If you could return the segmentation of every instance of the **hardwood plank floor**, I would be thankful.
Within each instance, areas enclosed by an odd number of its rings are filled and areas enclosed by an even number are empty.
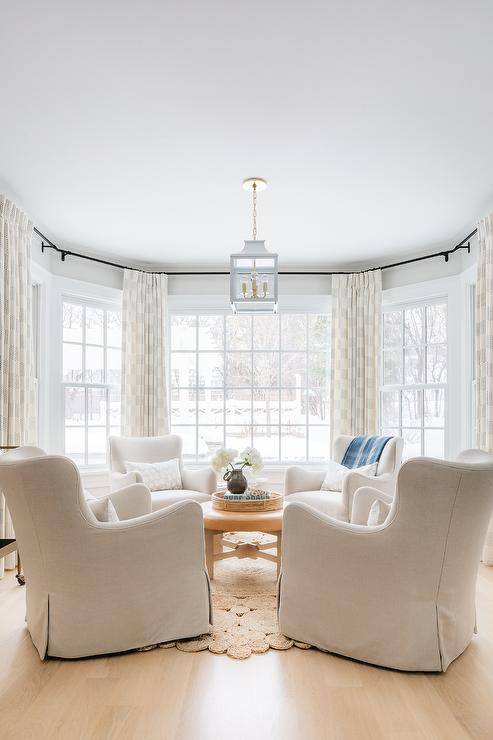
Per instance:
[[[254,656],[243,662],[207,653],[190,654],[171,649],[76,661],[39,660],[24,624],[25,591],[10,574],[0,582],[0,740],[60,738],[112,738],[184,740],[255,740],[386,739],[491,740],[493,736],[493,569],[481,566],[478,587],[478,620],[480,632],[466,652],[443,674],[406,674],[385,670],[316,651],[291,650]]]

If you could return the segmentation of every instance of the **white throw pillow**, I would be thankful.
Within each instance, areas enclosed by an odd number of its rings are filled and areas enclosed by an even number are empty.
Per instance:
[[[325,491],[342,491],[343,482],[346,476],[352,472],[357,472],[364,475],[371,476],[375,476],[377,469],[377,463],[372,464],[352,469],[332,461],[330,461],[321,489]]]
[[[101,522],[116,522],[120,521],[115,508],[110,498],[108,496],[101,499],[93,499],[88,502],[89,507],[97,520]]]
[[[376,526],[380,524],[384,523],[390,511],[390,507],[391,506],[379,499],[376,499],[373,503],[370,509],[367,522],[367,526]]]
[[[175,458],[168,461],[151,463],[124,462],[126,472],[137,471],[142,475],[143,483],[148,487],[150,491],[175,490],[182,489],[182,483],[179,463],[179,459]]]

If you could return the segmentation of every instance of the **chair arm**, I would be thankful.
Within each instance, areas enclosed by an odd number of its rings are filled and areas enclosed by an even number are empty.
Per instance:
[[[348,585],[349,590],[354,590],[354,584],[362,579],[362,569],[367,572],[366,556],[371,557],[372,553],[385,559],[385,549],[391,527],[386,524],[370,527],[347,522],[332,517],[303,503],[291,503],[286,506],[283,518],[283,546],[282,559],[283,580],[293,575],[300,578],[304,575],[315,583],[319,579],[319,588],[322,592],[327,586],[332,591],[331,579],[336,571],[339,575],[346,569],[354,572],[356,579]]]
[[[112,492],[136,483],[143,483],[143,478],[140,472],[136,471],[131,471],[127,473],[111,472],[110,475],[110,489]]]
[[[379,476],[368,476],[355,470],[346,475],[343,481],[342,489],[344,510],[345,517],[348,521],[352,521],[352,515],[353,499],[356,491],[362,487],[369,487],[393,496],[395,485],[395,477],[392,473],[383,474]]]
[[[356,643],[365,632],[361,624],[366,622],[373,623],[387,601],[398,596],[392,594],[393,583],[403,587],[397,576],[400,567],[398,542],[392,531],[392,524],[373,527],[361,526],[334,519],[306,504],[292,503],[286,506],[283,519],[282,570],[279,586],[279,626],[282,633],[300,640],[345,654],[339,647],[347,642],[347,634],[353,634]]]
[[[280,612],[282,616],[283,598],[289,590],[289,607],[296,610],[298,601],[300,610],[306,609],[302,595],[308,593],[334,604],[337,613],[337,603],[352,603],[356,609],[356,602],[365,600],[366,589],[378,584],[378,590],[385,581],[385,569],[398,569],[398,558],[389,558],[389,549],[392,539],[392,525],[362,526],[336,519],[303,503],[287,503],[283,518],[282,567],[280,602]],[[284,601],[284,606],[288,606],[288,601]]]
[[[109,494],[109,498],[113,504],[120,520],[125,520],[146,515],[152,512],[152,503],[150,491],[146,486],[140,483],[136,483]]]
[[[431,550],[425,545],[426,553],[416,553],[416,536],[408,537],[408,529],[396,516],[377,526],[362,526],[335,520],[304,504],[292,503],[287,506],[284,514],[282,551],[282,570],[279,588],[279,631],[287,636],[323,649],[370,663],[408,671],[442,670],[440,628],[437,624],[437,597],[443,554],[439,544]],[[429,553],[433,550],[434,556],[427,567]]]
[[[217,477],[212,468],[207,467],[200,469],[182,469],[181,473],[183,488],[208,494],[214,493],[217,489]]]
[[[360,488],[355,492],[350,520],[352,524],[363,525],[367,524],[369,514],[372,504],[378,499],[390,507],[393,501],[393,497],[383,492],[369,486],[365,486]]]
[[[175,570],[179,575],[182,562],[205,571],[205,562],[203,512],[200,504],[194,501],[186,500],[136,518],[112,522],[100,522],[96,520],[87,520],[82,544],[87,555],[79,566],[86,572],[85,579],[90,578],[87,568],[98,563],[112,563],[113,571],[130,568],[138,580],[142,580],[144,573],[152,572],[162,580],[164,572]],[[72,566],[79,568],[78,557],[74,551]],[[163,563],[167,564],[163,572]]]
[[[134,646],[153,643],[152,633],[162,634],[162,623],[172,622],[173,633],[169,633],[168,639],[193,636],[207,632],[210,621],[209,583],[205,565],[203,510],[199,503],[187,500],[169,506],[144,516],[123,521],[104,523],[86,519],[79,537],[70,539],[70,546],[64,547],[64,556],[57,570],[57,582],[71,584],[70,588],[76,593],[78,624],[84,625],[87,611],[94,621],[94,608],[98,609],[100,625],[118,625],[119,615],[123,621],[127,617],[133,626],[126,626],[123,631],[128,634],[135,633]],[[113,652],[128,648],[132,641],[123,640],[116,630],[105,632],[104,652]],[[155,629],[143,630],[143,623],[153,625]],[[147,630],[145,643],[137,636]],[[89,593],[89,600],[79,597]]]
[[[298,466],[291,466],[286,469],[284,484],[284,492],[285,496],[302,491],[313,491],[320,490],[326,474],[324,470],[316,471],[310,471]]]

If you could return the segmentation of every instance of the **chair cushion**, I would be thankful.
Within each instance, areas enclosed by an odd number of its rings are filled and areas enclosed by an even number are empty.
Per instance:
[[[377,463],[370,464],[352,469],[333,461],[329,461],[327,471],[323,482],[321,488],[322,491],[341,491],[345,477],[352,472],[357,472],[369,476],[375,476],[377,471]]]
[[[151,493],[152,505],[152,511],[155,511],[175,503],[188,500],[193,500],[199,503],[203,503],[211,500],[211,496],[207,494],[185,489],[180,490],[166,490],[156,491]]]
[[[376,499],[370,508],[367,523],[368,526],[375,526],[384,523],[390,511],[391,506],[379,499]]]
[[[150,491],[173,490],[178,490],[182,489],[182,482],[179,462],[178,458],[165,461],[152,463],[134,462],[127,461],[124,463],[126,472],[139,472],[142,476],[142,482],[148,487]]]
[[[288,504],[293,502],[306,504],[321,512],[326,514],[334,518],[347,521],[347,516],[344,511],[341,492],[319,491],[303,491],[290,494],[285,497],[285,502]]]
[[[86,500],[90,510],[95,517],[100,522],[118,522],[119,518],[115,508],[110,498],[106,496],[106,497],[99,499],[95,498],[88,500]]]

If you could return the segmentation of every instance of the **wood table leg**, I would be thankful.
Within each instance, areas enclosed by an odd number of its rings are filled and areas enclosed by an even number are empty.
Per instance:
[[[214,541],[215,533],[210,530],[205,530],[205,546],[206,564],[209,575],[210,580],[214,580]]]
[[[223,542],[223,534],[222,532],[214,535],[214,553],[215,555],[220,554],[224,551]]]
[[[25,578],[22,572],[22,568],[20,554],[18,550],[17,553],[17,573],[16,578],[20,586],[21,585],[25,585]]]

